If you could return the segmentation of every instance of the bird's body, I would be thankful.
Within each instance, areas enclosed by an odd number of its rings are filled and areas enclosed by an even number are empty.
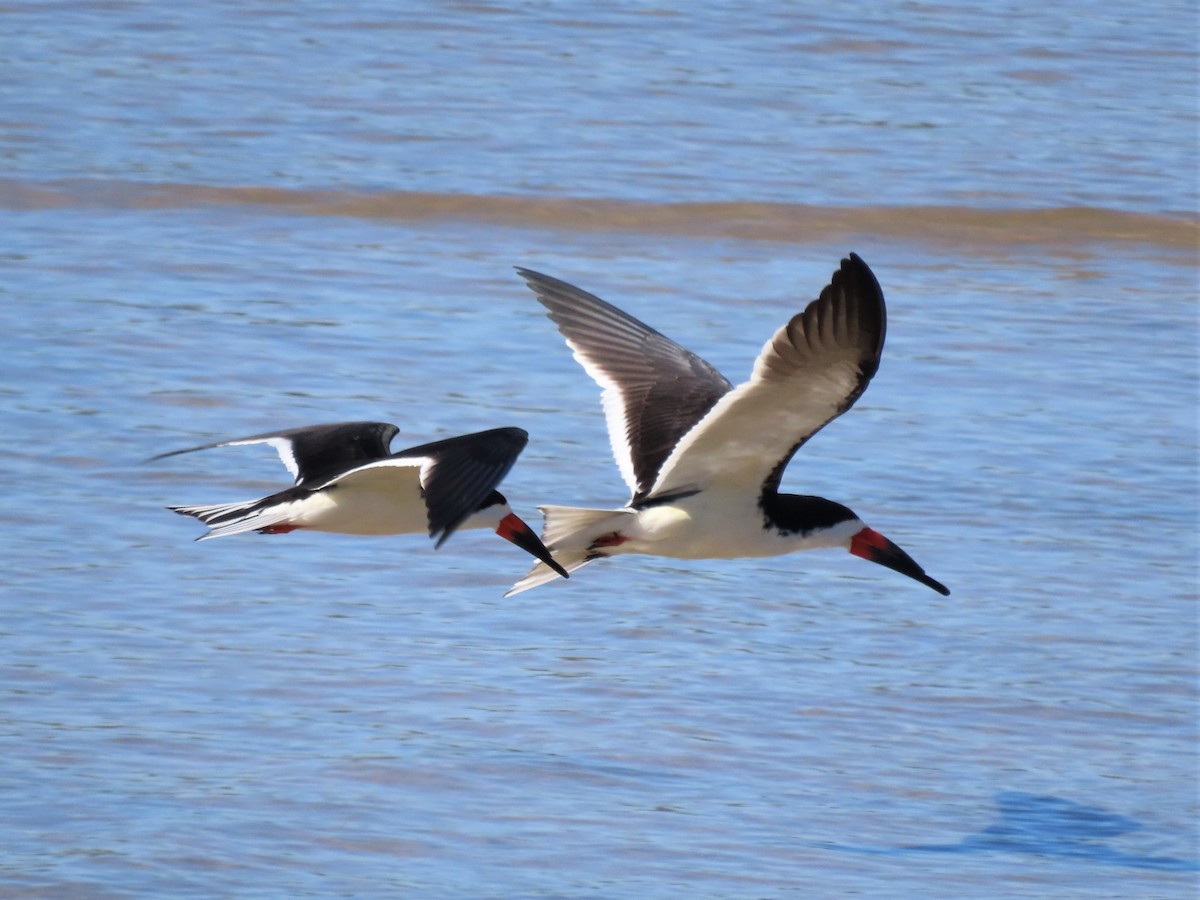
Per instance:
[[[807,549],[838,546],[853,536],[853,530],[839,529],[836,521],[825,527],[796,527],[794,531],[777,524],[765,524],[764,510],[756,503],[748,501],[746,492],[726,489],[710,489],[662,503],[614,510],[587,510],[582,508],[547,506],[541,507],[547,518],[547,532],[542,536],[557,557],[560,551],[601,551],[603,556],[637,553],[682,559],[725,559],[775,556]]]
[[[206,539],[253,530],[265,533],[282,533],[299,529],[355,535],[392,535],[422,533],[429,529],[428,516],[421,490],[419,465],[394,464],[362,468],[314,487],[289,488],[248,504],[244,503],[171,507],[175,511],[201,519],[214,527],[200,539]],[[471,513],[457,528],[483,527],[490,516]],[[236,523],[229,520],[232,513],[239,514]]]
[[[582,366],[604,390],[602,400],[615,459],[633,497],[621,510],[546,506],[543,539],[556,561],[569,571],[600,558],[631,552],[684,559],[764,557],[824,547],[839,547],[903,573],[943,593],[949,593],[897,547],[840,504],[818,497],[780,493],[782,473],[795,452],[814,434],[853,405],[876,372],[886,332],[886,314],[882,292],[868,266],[852,253],[817,299],[778,330],[762,349],[749,380],[735,387],[710,364],[629,315],[573,285],[527,270],[519,270],[557,325]],[[518,593],[550,580],[550,570],[539,564],[508,593]]]
[[[154,459],[218,447],[259,444],[272,445],[296,481],[294,485],[255,501],[171,507],[173,511],[197,518],[210,527],[200,540],[252,531],[274,535],[300,529],[356,535],[390,535],[428,532],[440,545],[457,529],[490,528],[560,572],[532,530],[512,511],[504,497],[495,490],[529,439],[522,429],[505,428],[445,439],[392,453],[388,447],[399,429],[387,422],[350,422],[297,428],[212,443],[160,455]]]

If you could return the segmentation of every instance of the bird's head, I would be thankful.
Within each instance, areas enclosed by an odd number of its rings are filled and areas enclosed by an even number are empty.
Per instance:
[[[554,560],[549,551],[531,527],[512,511],[505,497],[497,491],[493,491],[484,504],[471,518],[476,520],[485,519],[488,527],[492,527],[499,536],[507,540],[536,558],[565,578],[569,577],[568,572]]]
[[[931,577],[902,549],[883,535],[866,525],[852,510],[838,503],[819,497],[780,494],[774,497],[766,511],[772,523],[782,531],[794,533],[809,547],[842,547],[854,555],[894,570],[923,584],[945,596],[950,593],[946,587]]]

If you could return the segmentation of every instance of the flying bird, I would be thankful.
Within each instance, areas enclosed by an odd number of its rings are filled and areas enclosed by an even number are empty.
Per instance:
[[[151,460],[218,447],[265,444],[274,448],[294,479],[295,485],[255,501],[168,507],[177,513],[197,518],[210,528],[199,540],[253,531],[273,535],[299,529],[361,535],[388,535],[428,532],[439,548],[457,529],[489,528],[543,562],[548,571],[567,577],[567,572],[555,562],[533,530],[512,511],[504,496],[495,490],[526,445],[529,435],[522,429],[510,427],[453,437],[395,452],[388,449],[399,428],[384,422],[348,422],[296,428],[221,441],[160,454]]]
[[[633,496],[620,510],[543,505],[543,542],[567,572],[608,556],[636,553],[684,559],[765,557],[818,548],[839,548],[903,574],[946,596],[950,590],[929,575],[901,548],[870,527],[846,506],[820,497],[779,492],[782,476],[793,455],[820,429],[853,406],[878,369],[886,331],[886,310],[881,288],[868,265],[852,252],[816,299],[775,332],[759,354],[749,379],[736,387],[712,365],[618,308],[567,282],[525,269],[517,269],[558,327],[578,362],[602,389],[602,402],[615,461]],[[557,576],[543,560],[505,596],[539,586]]]

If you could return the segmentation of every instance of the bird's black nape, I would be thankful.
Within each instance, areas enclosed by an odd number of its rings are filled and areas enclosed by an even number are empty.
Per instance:
[[[856,514],[845,506],[821,497],[777,493],[773,491],[765,491],[760,498],[760,505],[764,515],[764,527],[785,534],[807,534],[816,530],[826,529],[857,518]]]

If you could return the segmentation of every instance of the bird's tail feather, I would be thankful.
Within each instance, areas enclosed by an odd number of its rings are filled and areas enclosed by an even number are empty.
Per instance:
[[[630,510],[599,509],[558,506],[541,506],[544,520],[542,540],[556,561],[569,573],[607,554],[594,546],[597,539],[620,530],[635,513]],[[512,596],[560,577],[555,571],[539,561],[525,577],[516,583],[504,596]]]
[[[540,561],[535,563],[526,576],[517,582],[505,593],[504,597],[510,597],[550,581],[561,580],[561,575]],[[552,552],[554,559],[569,573],[600,557],[583,551]]]
[[[168,508],[177,513],[194,517],[209,526],[209,530],[196,540],[202,540],[263,529],[280,524],[288,518],[289,510],[286,504],[263,508],[260,501],[239,502],[207,505],[173,506]]]
[[[542,540],[551,551],[569,551],[592,550],[597,539],[607,534],[618,532],[637,514],[629,509],[600,509],[558,506],[540,506],[544,519]]]

